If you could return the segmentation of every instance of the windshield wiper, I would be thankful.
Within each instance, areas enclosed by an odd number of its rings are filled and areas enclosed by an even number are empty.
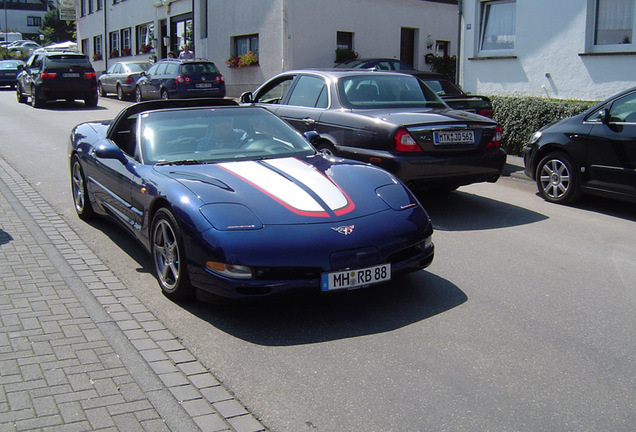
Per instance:
[[[205,161],[203,161],[191,159],[185,159],[187,160],[182,160],[170,161],[160,162],[156,164],[157,166],[172,165],[192,165],[208,163]]]

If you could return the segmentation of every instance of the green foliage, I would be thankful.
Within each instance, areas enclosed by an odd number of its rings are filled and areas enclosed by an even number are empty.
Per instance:
[[[344,48],[339,48],[335,50],[335,63],[338,64],[349,60],[353,60],[358,58],[359,54],[353,50],[352,49]]]
[[[503,141],[502,146],[510,155],[521,155],[523,147],[535,132],[544,126],[562,119],[576,115],[588,109],[596,103],[591,101],[581,101],[550,99],[543,97],[533,97],[525,96],[521,97],[509,96],[489,96],[492,102],[495,120],[503,127]]]
[[[453,81],[455,81],[456,73],[456,63],[457,59],[456,56],[435,56],[433,59],[432,68],[432,72],[441,73],[446,75]]]
[[[59,14],[57,9],[53,9],[44,16],[40,32],[44,36],[41,45],[45,46],[50,44],[68,41],[75,41],[76,37],[76,27],[74,21],[59,20]]]

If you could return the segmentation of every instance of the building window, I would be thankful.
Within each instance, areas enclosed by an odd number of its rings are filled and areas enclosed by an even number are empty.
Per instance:
[[[85,16],[86,12],[86,4],[85,0],[80,0],[80,16]]]
[[[594,41],[594,45],[606,45],[629,44],[633,44],[634,12],[634,0],[596,0],[596,7]]]
[[[137,53],[142,54],[148,53],[152,48],[153,41],[154,37],[154,26],[151,22],[147,24],[143,24],[136,27],[136,47]]]
[[[516,5],[515,1],[505,0],[481,1],[480,33],[479,46],[480,51],[505,50],[514,50],[515,38]]]
[[[93,0],[88,0],[88,14],[94,13],[93,12],[94,3]]]
[[[103,9],[103,0],[97,0],[96,3],[96,10],[98,11]]]
[[[94,36],[93,39],[93,60],[102,60],[103,56],[102,47],[102,36],[100,35],[98,36]]]
[[[42,17],[30,16],[28,16],[27,19],[27,26],[29,26],[38,27],[42,25]]]
[[[119,33],[120,32],[116,31],[115,32],[111,32],[109,35],[109,56],[112,57],[119,57],[120,53],[119,52]]]
[[[337,41],[336,48],[346,50],[353,50],[353,32],[347,32],[337,31]]]
[[[234,40],[233,47],[233,55],[240,56],[246,54],[250,51],[257,56],[259,51],[259,38],[257,33],[252,35],[240,36],[236,36],[232,39]]]
[[[120,42],[121,40],[121,55],[123,56],[127,56],[131,55],[132,51],[131,46],[131,30],[130,28],[126,28],[121,30],[121,37]]]

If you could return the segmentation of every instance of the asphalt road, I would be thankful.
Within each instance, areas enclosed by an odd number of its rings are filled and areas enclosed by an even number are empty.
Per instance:
[[[414,431],[635,431],[636,421],[636,206],[588,197],[571,207],[548,204],[537,196],[534,184],[518,176],[501,178],[496,184],[475,184],[443,197],[421,197],[435,224],[436,257],[430,269],[395,281],[389,286],[325,296],[229,307],[197,303],[175,304],[162,296],[152,275],[150,260],[137,244],[109,221],[81,222],[74,214],[70,193],[66,144],[71,127],[84,120],[112,118],[125,103],[102,97],[97,108],[87,109],[81,104],[54,104],[38,110],[17,103],[13,91],[0,89],[0,155],[19,171],[135,294],[267,427],[276,432]]]

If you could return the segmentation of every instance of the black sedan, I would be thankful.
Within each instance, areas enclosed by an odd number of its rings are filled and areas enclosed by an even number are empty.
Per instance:
[[[118,62],[114,64],[98,78],[98,89],[99,95],[103,97],[110,93],[116,93],[118,100],[122,100],[133,97],[135,90],[135,86],[142,73],[146,71],[150,68],[151,64],[146,61],[132,61],[128,62]]]
[[[322,152],[370,163],[382,167],[395,174],[413,189],[431,189],[452,190],[460,186],[483,181],[494,182],[500,177],[506,160],[506,153],[501,147],[502,131],[495,121],[482,116],[462,111],[453,110],[422,82],[413,76],[400,73],[369,70],[302,70],[285,72],[272,78],[252,93],[243,93],[241,102],[261,104],[287,121],[301,132],[316,131],[322,138],[316,145]]]
[[[14,87],[17,81],[17,76],[24,66],[25,64],[22,60],[0,60],[0,86],[8,86],[12,88]]]
[[[583,193],[599,195],[632,202],[636,202],[636,87],[618,94],[596,105],[583,113],[547,126],[535,133],[524,149],[525,173],[536,181],[539,192],[547,201],[564,204],[572,203]]]

